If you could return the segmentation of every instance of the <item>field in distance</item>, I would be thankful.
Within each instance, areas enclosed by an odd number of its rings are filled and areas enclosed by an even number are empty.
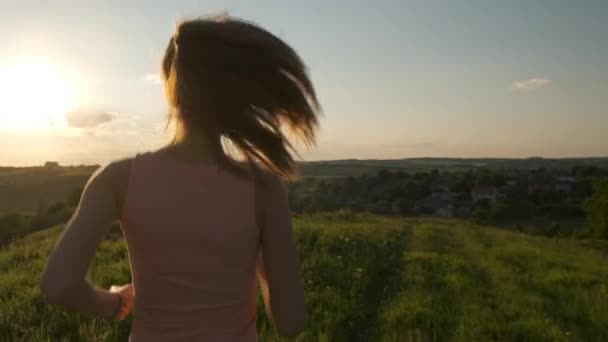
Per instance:
[[[550,239],[485,227],[462,220],[410,219],[343,213],[295,217],[296,236],[302,261],[310,320],[301,341],[608,341],[608,265],[605,254],[588,246],[582,241]],[[7,246],[0,251],[0,341],[126,341],[131,322],[110,323],[75,314],[70,314],[46,304],[40,295],[37,284],[44,262],[62,227],[57,227],[32,234]],[[101,246],[90,275],[100,286],[129,282],[129,271],[124,241],[113,233]],[[280,340],[272,331],[264,314],[259,314],[258,325],[262,342]]]
[[[87,180],[95,170],[97,166],[80,166],[78,167],[64,167],[52,168],[38,167],[16,168],[0,168],[0,214],[4,213],[17,212],[34,213],[39,206],[47,206],[56,201],[61,200],[65,200],[68,193],[75,190],[83,187]]]
[[[433,169],[452,171],[461,171],[479,168],[500,169],[525,169],[529,170],[541,168],[554,169],[570,169],[576,166],[594,166],[608,168],[608,158],[582,158],[548,159],[541,158],[513,159],[489,158],[479,159],[442,158],[414,158],[410,159],[378,160],[345,160],[300,162],[300,176],[305,177],[333,177],[356,176],[364,174],[376,174],[381,170],[412,172],[423,171],[427,172]],[[97,167],[93,166],[78,166],[76,167],[58,167],[54,168],[34,167],[22,168],[0,167],[0,214],[10,212],[34,212],[39,205],[48,205],[52,202],[63,199],[69,192],[82,187]]]

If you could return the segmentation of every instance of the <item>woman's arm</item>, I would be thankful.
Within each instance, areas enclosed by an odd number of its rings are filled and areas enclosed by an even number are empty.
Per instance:
[[[87,271],[99,244],[106,234],[112,222],[119,218],[119,210],[115,196],[110,184],[113,184],[111,166],[98,170],[91,178],[86,185],[79,205],[65,229],[50,256],[41,280],[41,291],[52,302],[73,310],[110,319],[116,317],[121,301],[121,293],[132,291],[124,288],[111,292],[94,287],[85,278]]]
[[[262,256],[258,264],[258,277],[264,298],[267,312],[279,332],[286,336],[296,336],[303,330],[307,318],[303,286],[298,255],[292,231],[291,218],[286,191],[278,178],[272,177],[256,189],[256,201],[259,208],[259,221],[261,230]]]

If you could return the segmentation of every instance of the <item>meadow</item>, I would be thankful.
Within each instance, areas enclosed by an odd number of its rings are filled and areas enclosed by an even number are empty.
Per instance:
[[[301,258],[310,320],[298,341],[608,341],[608,267],[606,253],[591,247],[583,241],[553,239],[498,229],[461,220],[411,219],[342,212],[299,216],[293,219]],[[108,322],[64,311],[45,302],[38,289],[38,279],[48,254],[62,227],[57,227],[33,233],[0,249],[0,341],[125,341],[129,333],[131,318],[121,322]],[[130,278],[124,241],[116,231],[104,241],[91,269],[90,278],[103,287],[128,282]],[[259,304],[258,323],[261,341],[279,341]]]

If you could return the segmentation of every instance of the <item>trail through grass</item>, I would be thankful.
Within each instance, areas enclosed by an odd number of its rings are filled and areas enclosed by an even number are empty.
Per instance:
[[[479,226],[468,222],[453,220],[413,220],[362,215],[314,215],[295,218],[296,235],[301,256],[310,321],[300,341],[608,341],[608,267],[605,254],[575,241],[558,241]],[[30,235],[0,250],[0,341],[127,341],[131,321],[106,322],[82,315],[69,313],[45,303],[39,294],[37,282],[46,258],[59,232],[59,227]],[[123,240],[108,239],[101,247],[90,274],[97,284],[104,286],[130,281]],[[279,341],[261,310],[257,321],[261,341]]]

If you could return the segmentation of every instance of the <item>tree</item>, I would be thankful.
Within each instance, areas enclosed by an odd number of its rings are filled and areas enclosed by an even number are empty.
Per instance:
[[[357,188],[357,180],[351,175],[350,175],[345,179],[344,184],[344,191],[348,194],[353,194],[356,192]]]
[[[7,213],[9,214],[0,215],[0,230],[12,230],[10,231],[16,230],[22,226],[23,224],[23,217],[18,213]]]
[[[18,213],[10,213],[6,214],[0,215],[0,244],[7,242],[14,238],[14,234],[21,234],[24,226],[24,220],[22,216]]]
[[[528,203],[521,201],[505,200],[497,202],[495,206],[491,210],[491,214],[493,219],[504,220],[517,220],[525,218],[530,216],[535,208]]]
[[[43,199],[40,199],[39,198],[36,212],[36,216],[41,216],[45,215],[48,209],[48,205],[47,201]]]
[[[580,177],[588,177],[599,176],[608,174],[608,171],[597,167],[597,166],[586,165],[584,166],[577,166],[572,169],[572,172],[575,176]]]
[[[479,219],[484,220],[489,219],[491,215],[491,213],[492,205],[490,201],[485,199],[477,202],[473,211],[473,216]]]
[[[395,200],[392,204],[392,213],[398,215],[404,215],[408,214],[411,210],[413,206],[412,202],[405,199],[400,198]]]
[[[584,208],[587,213],[588,219],[595,236],[601,238],[608,238],[608,178],[598,180],[594,185],[593,193],[584,203]]]
[[[50,206],[49,206],[47,210],[48,214],[56,214],[60,212],[65,209],[66,209],[66,207],[65,203],[61,201],[58,201],[56,202]]]
[[[82,193],[84,189],[83,187],[79,187],[79,188],[74,189],[67,194],[67,205],[72,208],[78,206],[80,199]]]
[[[466,192],[466,193],[470,192],[471,188],[473,187],[472,185],[472,181],[469,180],[463,177],[455,182],[450,186],[450,191],[455,192]]]
[[[381,180],[387,180],[391,176],[390,172],[386,169],[382,169],[377,173],[377,177]]]
[[[432,180],[436,180],[440,178],[440,173],[438,169],[432,169],[431,174],[431,178]]]

